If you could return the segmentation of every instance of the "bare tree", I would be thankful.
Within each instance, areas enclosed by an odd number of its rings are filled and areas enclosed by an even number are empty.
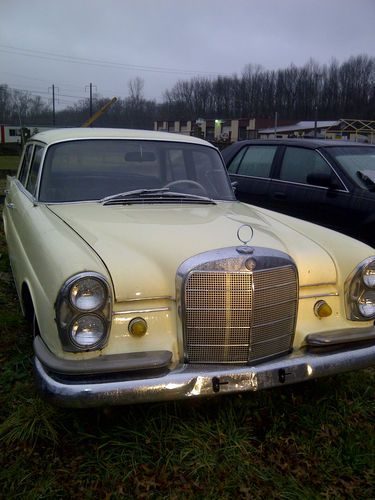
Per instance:
[[[128,85],[129,94],[129,98],[130,102],[134,103],[134,105],[139,105],[144,99],[143,91],[144,87],[144,80],[138,76],[133,79],[129,80]]]
[[[171,88],[165,91],[162,103],[156,105],[155,101],[144,99],[144,80],[138,76],[128,82],[128,97],[121,99],[104,115],[100,119],[100,125],[142,128],[152,128],[154,120],[187,120],[201,118],[220,118],[245,117],[272,118],[276,110],[282,119],[314,119],[315,114],[321,119],[327,119],[348,117],[352,118],[375,119],[375,58],[364,55],[350,57],[341,64],[333,59],[328,65],[322,65],[311,59],[302,67],[291,65],[287,68],[276,70],[266,70],[258,65],[247,64],[240,76],[220,76],[216,78],[194,77],[189,80],[180,80]],[[0,85],[0,121],[4,123],[19,124],[19,120],[33,124],[49,124],[48,109],[39,96],[33,96],[27,92],[14,90],[5,85]],[[58,123],[62,125],[79,125],[85,120],[86,100],[58,112]],[[100,107],[108,98],[97,98],[96,107]]]

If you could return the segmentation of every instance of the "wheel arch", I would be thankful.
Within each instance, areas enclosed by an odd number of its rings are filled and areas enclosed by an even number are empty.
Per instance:
[[[21,288],[21,308],[24,316],[26,320],[32,327],[33,336],[40,334],[36,310],[30,289],[28,283],[24,281]]]

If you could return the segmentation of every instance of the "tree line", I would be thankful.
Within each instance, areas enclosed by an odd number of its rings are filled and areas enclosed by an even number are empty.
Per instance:
[[[153,121],[194,120],[198,118],[273,118],[276,111],[280,119],[311,120],[316,116],[320,119],[354,118],[375,119],[375,58],[367,55],[352,56],[341,64],[335,58],[328,64],[323,65],[311,60],[299,68],[292,64],[285,69],[267,70],[260,66],[250,64],[245,67],[241,75],[223,76],[212,78],[198,76],[187,80],[180,80],[170,89],[165,91],[161,104],[153,100],[145,99],[143,91],[144,81],[138,77],[128,82],[128,97],[119,100],[96,122],[94,126],[105,126],[139,128],[153,128]],[[0,122],[9,124],[30,123],[34,125],[48,125],[52,123],[51,106],[45,104],[40,96],[34,96],[27,92],[12,89],[5,85],[0,85]],[[83,99],[74,104],[56,112],[56,126],[80,126],[88,117],[89,104],[88,99]],[[109,98],[97,97],[92,101],[94,112],[106,103]]]

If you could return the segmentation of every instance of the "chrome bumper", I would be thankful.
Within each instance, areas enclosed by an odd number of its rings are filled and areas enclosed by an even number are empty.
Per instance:
[[[343,372],[375,366],[375,345],[364,347],[331,353],[315,354],[299,351],[283,357],[254,366],[202,365],[184,365],[164,375],[150,378],[124,379],[114,381],[75,383],[61,382],[48,373],[40,361],[35,357],[35,368],[39,387],[43,395],[55,405],[70,407],[88,407],[129,404],[144,402],[166,401],[194,397],[253,391],[300,382],[324,376],[328,376]]]

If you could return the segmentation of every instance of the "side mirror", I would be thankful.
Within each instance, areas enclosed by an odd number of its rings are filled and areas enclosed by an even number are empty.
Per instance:
[[[234,193],[236,193],[238,185],[238,182],[234,181],[235,182],[231,182],[232,189]]]
[[[310,173],[312,174],[308,174],[306,180],[308,184],[329,188],[334,188],[334,186],[332,182],[332,179],[330,174],[322,173]]]

